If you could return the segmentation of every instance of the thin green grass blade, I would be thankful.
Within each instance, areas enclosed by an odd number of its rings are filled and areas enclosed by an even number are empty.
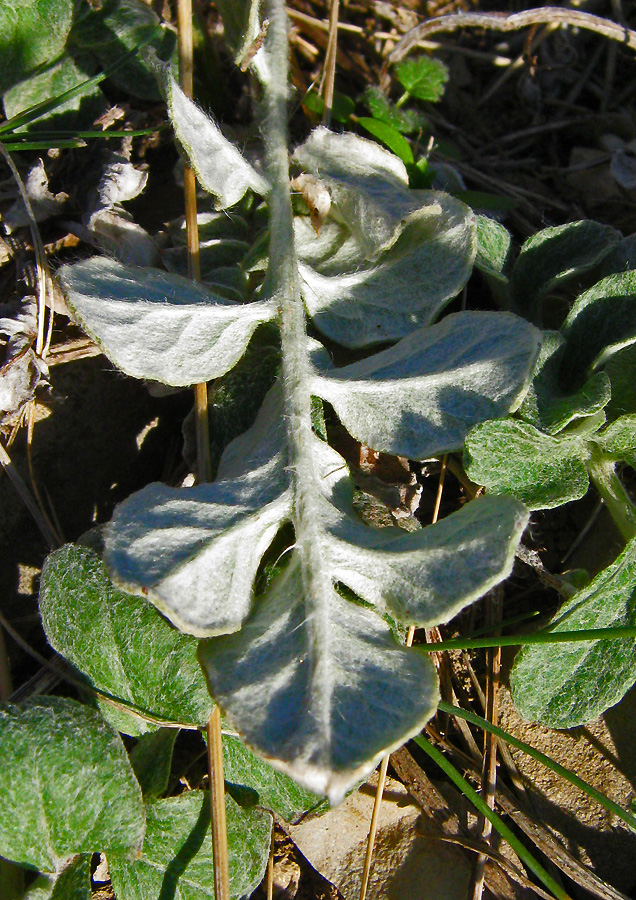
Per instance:
[[[418,645],[423,649],[429,652],[434,652],[458,649],[474,649],[507,646],[522,646],[535,644],[580,642],[622,638],[627,639],[636,637],[636,625],[627,627],[613,627],[559,632],[541,631],[526,635],[510,635],[470,638],[457,638],[435,643]]]
[[[493,734],[512,746],[522,751],[554,772],[559,775],[620,818],[636,831],[636,816],[626,810],[575,774],[535,748],[523,742],[504,730],[478,715],[474,713],[440,700],[438,707],[439,711],[461,718]]]
[[[482,815],[488,820],[499,834],[512,848],[517,854],[519,858],[553,895],[558,900],[571,900],[570,896],[549,874],[526,848],[511,830],[495,812],[491,810],[480,796],[447,759],[423,736],[413,738],[418,746],[427,753],[430,757],[462,792]]]
[[[47,150],[54,147],[59,149],[76,148],[80,148],[86,146],[85,140],[79,139],[73,140],[71,139],[62,140],[16,141],[1,142],[7,152],[11,153],[23,151],[32,151]]]
[[[159,25],[142,41],[134,48],[124,54],[103,71],[70,89],[55,97],[37,104],[0,124],[0,134],[5,133],[27,125],[51,111],[67,101],[81,94],[100,83],[111,75],[155,37],[160,29]]]

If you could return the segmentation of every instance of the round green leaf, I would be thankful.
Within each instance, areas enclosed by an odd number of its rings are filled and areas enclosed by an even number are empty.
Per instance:
[[[140,850],[144,835],[145,821],[140,788],[135,779],[121,740],[96,712],[70,699],[47,697],[28,702],[24,707],[8,704],[0,706],[0,758],[3,762],[0,783],[0,855],[44,872],[58,872],[69,857],[79,853],[118,851],[123,854],[134,854]]]

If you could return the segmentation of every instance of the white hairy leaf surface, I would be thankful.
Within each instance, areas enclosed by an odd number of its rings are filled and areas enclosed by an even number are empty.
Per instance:
[[[498,417],[517,407],[527,389],[540,344],[540,332],[526,321],[507,313],[464,312],[451,315],[435,326],[419,329],[386,350],[355,363],[314,376],[313,392],[331,403],[345,427],[359,441],[378,450],[415,459],[421,459],[459,448],[470,428],[481,421]]]
[[[268,192],[269,187],[267,182],[222,133],[216,123],[185,95],[169,71],[165,69],[164,86],[169,112],[176,136],[183,149],[203,188],[215,197],[217,209],[224,209],[237,203],[249,189],[262,196]]]
[[[448,195],[430,191],[410,191],[410,195],[420,202],[419,212],[405,226],[393,245],[372,262],[366,258],[364,249],[348,228],[331,218],[324,222],[318,235],[306,217],[297,217],[295,223],[296,248],[299,256],[303,298],[316,327],[328,337],[347,347],[360,347],[403,337],[422,325],[430,324],[444,307],[464,286],[471,272],[476,247],[474,217],[468,207]]]
[[[300,555],[294,552],[290,565],[258,605],[255,613],[239,633],[202,643],[199,655],[212,692],[245,741],[278,768],[312,791],[328,795],[332,804],[339,802],[350,787],[372,769],[385,753],[400,746],[408,737],[418,732],[434,713],[438,699],[437,679],[429,655],[397,645],[388,626],[373,612],[340,597],[331,582],[315,582],[308,593],[303,577]]]
[[[334,370],[323,364],[324,353],[308,342],[303,298],[305,270],[299,271],[290,192],[286,120],[287,22],[281,0],[270,0],[262,68],[272,80],[263,84],[267,176],[270,182],[269,264],[259,303],[236,307],[248,319],[280,310],[281,371],[252,428],[225,448],[216,482],[184,490],[152,485],[119,506],[107,534],[105,558],[117,585],[146,596],[181,629],[210,637],[201,644],[200,656],[212,694],[238,732],[256,753],[309,789],[337,801],[387,753],[417,732],[434,712],[438,699],[436,675],[427,654],[397,644],[385,617],[420,624],[444,622],[507,575],[527,514],[512,498],[485,498],[432,527],[408,535],[395,527],[380,529],[363,523],[353,510],[352,487],[344,459],[312,431],[312,394],[328,399],[351,434],[374,448],[414,458],[459,447],[470,425],[515,408],[526,390],[540,342],[539,331],[516,316],[493,313],[459,313],[430,328],[419,328],[393,347],[350,366]],[[412,295],[446,276],[428,269],[445,258],[457,291],[466,279],[474,251],[470,214],[444,195],[409,191],[403,163],[370,141],[318,129],[296,153],[296,162],[325,185],[333,203],[303,264],[326,279],[371,270],[357,296],[341,296],[388,330],[389,282],[394,281],[393,313],[407,331],[428,320],[450,287],[438,288],[425,303]],[[290,523],[294,533],[282,557],[274,558],[273,540]],[[374,342],[360,316],[351,345]],[[451,247],[457,242],[462,256],[453,271]],[[324,306],[337,307],[340,298],[334,291]],[[382,300],[369,286],[373,279],[385,294]]]
[[[274,317],[278,306],[273,300],[242,305],[212,292],[183,277],[158,270],[129,267],[105,258],[95,257],[87,261],[62,268],[58,275],[68,303],[85,330],[99,345],[116,366],[129,375],[175,386],[185,386],[210,380],[227,372],[243,354],[257,325]]]
[[[117,508],[105,540],[105,560],[121,588],[147,597],[181,630],[200,636],[230,632],[240,627],[251,608],[253,581],[261,559],[283,521],[290,516],[291,499],[283,452],[282,406],[279,392],[271,392],[251,429],[231,443],[221,460],[217,481],[188,489],[171,488],[161,484],[152,484],[130,497]]]
[[[420,192],[409,190],[406,167],[396,156],[376,143],[353,134],[336,134],[321,126],[313,131],[305,142],[296,149],[293,158],[306,172],[317,176],[329,190],[335,210],[342,221],[351,231],[368,260],[373,260],[394,244],[406,224],[416,218],[436,218],[442,211],[438,202],[422,205],[418,196]]]

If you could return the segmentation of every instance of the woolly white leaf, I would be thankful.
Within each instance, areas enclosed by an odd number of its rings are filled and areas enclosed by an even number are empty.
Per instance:
[[[133,495],[117,508],[105,540],[105,560],[120,587],[130,592],[145,595],[182,630],[201,636],[237,630],[247,615],[251,605],[253,582],[260,560],[283,520],[289,516],[291,502],[282,452],[282,409],[279,392],[271,392],[251,429],[232,443],[222,458],[217,481],[188,489],[175,489],[156,483]]]
[[[224,209],[237,203],[249,188],[259,194],[267,194],[269,187],[267,181],[245,159],[230,141],[226,139],[217,125],[185,95],[169,71],[165,70],[164,83],[170,117],[177,137],[203,188],[215,196],[217,209]]]
[[[239,633],[202,643],[200,658],[213,695],[246,741],[273,765],[316,793],[327,794],[334,805],[342,800],[347,789],[369,772],[385,753],[397,748],[410,736],[417,733],[434,713],[438,698],[435,670],[426,654],[397,646],[389,629],[374,612],[340,598],[331,582],[314,582],[314,595],[308,596],[304,589],[299,556],[294,553],[288,568],[259,603],[255,613]]]
[[[88,334],[100,345],[104,352],[122,371],[131,376],[159,381],[174,386],[185,386],[210,380],[227,372],[242,355],[256,326],[276,315],[277,305],[273,300],[242,305],[216,295],[184,278],[152,269],[130,268],[111,260],[96,257],[84,262],[62,268],[58,274],[69,305]]]
[[[380,253],[394,244],[406,223],[414,218],[435,218],[441,214],[441,207],[435,202],[423,207],[419,194],[428,192],[409,191],[405,166],[397,157],[374,142],[352,134],[336,134],[321,126],[314,130],[306,141],[295,150],[294,159],[305,171],[318,176],[329,190],[337,214],[348,227],[363,250],[365,257],[370,260],[376,259]]]
[[[517,407],[526,390],[540,345],[540,332],[526,321],[507,313],[463,312],[449,316],[433,327],[419,329],[390,348],[356,363],[313,377],[313,391],[331,403],[346,428],[355,438],[377,450],[419,460],[460,447],[468,430],[477,422],[498,417]]]
[[[305,304],[318,330],[346,347],[359,347],[403,337],[420,326],[431,323],[451,298],[461,290],[470,275],[475,252],[474,217],[468,207],[447,195],[433,192],[411,192],[421,203],[420,212],[434,208],[434,216],[417,215],[404,229],[392,247],[372,263],[365,259],[363,250],[351,232],[331,219],[326,221],[317,235],[306,217],[297,217],[295,230]]]

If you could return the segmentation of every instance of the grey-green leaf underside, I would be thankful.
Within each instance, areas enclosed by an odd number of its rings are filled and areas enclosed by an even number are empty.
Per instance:
[[[516,316],[504,313],[464,312],[450,315],[437,325],[416,331],[392,347],[363,360],[315,377],[313,391],[331,403],[346,428],[356,439],[378,450],[417,460],[460,448],[467,432],[476,422],[503,415],[517,406],[525,393],[540,344],[540,332]]]
[[[88,261],[61,268],[58,275],[70,306],[89,335],[94,338],[114,364],[127,374],[176,386],[186,386],[211,380],[227,372],[243,354],[256,326],[276,316],[277,306],[274,301],[259,301],[248,304],[239,304],[211,292],[187,279],[158,270],[128,267],[103,257],[94,257]]]
[[[559,644],[558,649],[550,644],[538,645],[522,649],[518,655],[511,674],[511,683],[515,705],[524,718],[557,728],[570,728],[590,722],[620,700],[636,679],[636,640],[628,639],[586,641]],[[615,562],[604,570],[587,586],[564,604],[551,624],[550,630],[554,632],[593,628],[634,626],[636,622],[636,540],[632,540]]]
[[[172,628],[146,601],[133,597],[114,587],[99,556],[87,547],[68,545],[49,556],[43,570],[39,602],[43,625],[51,645],[78,668],[95,688],[130,705],[152,719],[177,722],[187,725],[204,726],[213,708],[196,660],[196,641]],[[127,733],[142,734],[149,726],[142,718],[122,729]]]
[[[213,852],[210,824],[210,801],[207,792],[191,791],[180,795],[148,804],[146,808],[147,828],[141,858],[132,861],[118,853],[108,855],[112,881],[118,896],[130,900],[147,900],[164,897],[174,900],[211,900],[215,897]],[[267,812],[260,810],[244,810],[226,795],[227,839],[229,855],[230,896],[236,899],[251,895],[262,879],[267,862],[271,837],[272,818]]]
[[[249,188],[258,194],[267,194],[269,187],[267,181],[240,153],[237,149],[222,133],[218,126],[184,94],[169,70],[164,69],[164,87],[170,116],[177,138],[184,149],[202,187],[215,197],[217,209],[224,209],[237,203]]]
[[[401,338],[423,325],[430,324],[444,307],[464,286],[471,272],[475,249],[474,218],[466,206],[448,195],[431,191],[411,192],[411,199],[420,203],[419,208],[404,222],[394,243],[377,258],[368,259],[365,249],[351,230],[331,217],[325,221],[317,235],[307,217],[296,217],[296,244],[300,262],[301,287],[306,307],[316,326],[323,334],[347,347],[359,347]]]
[[[133,854],[139,851],[144,836],[145,822],[141,793],[120,738],[97,713],[69,699],[48,697],[29,701],[22,707],[10,704],[0,705],[0,754],[3,764],[0,786],[0,855],[44,872],[59,872],[67,859],[78,853],[90,853],[100,850]]]
[[[313,597],[305,596],[298,557],[293,553],[291,563],[258,604],[253,615],[239,633],[202,642],[200,658],[213,695],[246,742],[273,765],[316,793],[327,794],[334,804],[389,751],[420,730],[434,712],[438,700],[437,675],[427,654],[398,646],[389,629],[375,613],[340,597],[332,584],[316,585]]]

